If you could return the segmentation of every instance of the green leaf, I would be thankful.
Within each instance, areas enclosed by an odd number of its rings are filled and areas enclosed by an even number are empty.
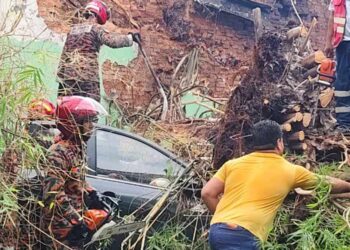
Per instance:
[[[49,208],[51,211],[55,205],[55,203],[53,202],[51,202]]]
[[[43,202],[42,201],[38,201],[38,204],[42,207],[44,208],[45,206]]]

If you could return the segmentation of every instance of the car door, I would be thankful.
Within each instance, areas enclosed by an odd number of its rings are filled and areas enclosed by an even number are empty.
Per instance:
[[[163,188],[150,185],[153,180],[160,178],[167,178],[171,181],[184,171],[185,164],[174,155],[157,145],[134,134],[121,130],[106,126],[102,126],[98,125],[94,135],[88,143],[88,164],[94,174],[89,174],[87,178],[90,184],[95,188],[101,192],[109,191],[113,192],[119,196],[121,200],[120,206],[122,215],[129,214],[137,210],[141,213],[148,211],[156,202],[159,197],[164,193],[165,189]]]

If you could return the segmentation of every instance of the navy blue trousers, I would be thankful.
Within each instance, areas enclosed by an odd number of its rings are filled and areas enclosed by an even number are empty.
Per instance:
[[[218,223],[211,225],[210,229],[209,238],[209,243],[212,250],[259,250],[259,246],[260,244],[258,238],[253,235],[252,233],[242,227],[239,226],[234,229],[224,223]]]
[[[335,89],[336,113],[337,125],[343,126],[350,127],[350,41],[342,41],[336,49],[336,58],[337,62],[336,73],[336,80],[334,85]]]

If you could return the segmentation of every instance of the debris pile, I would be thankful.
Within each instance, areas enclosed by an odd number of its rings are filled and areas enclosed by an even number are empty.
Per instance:
[[[218,168],[225,162],[233,157],[238,157],[252,150],[250,138],[252,125],[263,119],[271,119],[278,122],[286,133],[285,140],[289,149],[294,152],[301,152],[308,151],[312,161],[316,160],[315,146],[319,144],[316,139],[317,135],[324,136],[334,124],[334,119],[332,115],[332,101],[333,92],[331,86],[332,79],[318,74],[319,64],[327,59],[321,51],[314,52],[310,44],[309,37],[312,30],[312,25],[308,31],[302,27],[298,27],[280,32],[266,32],[260,38],[256,47],[253,66],[240,83],[233,91],[227,105],[225,114],[220,126],[213,157],[214,167]]]

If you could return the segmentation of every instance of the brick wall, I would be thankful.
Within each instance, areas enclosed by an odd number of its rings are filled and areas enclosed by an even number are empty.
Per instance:
[[[228,97],[231,89],[235,83],[235,79],[244,65],[248,65],[253,54],[254,44],[254,33],[251,23],[240,20],[230,19],[226,26],[221,24],[228,18],[217,15],[207,15],[196,11],[191,1],[185,1],[186,6],[179,16],[189,23],[188,37],[187,41],[177,41],[172,39],[173,35],[163,19],[163,9],[172,6],[175,1],[167,0],[118,0],[141,27],[144,47],[155,70],[164,84],[170,84],[172,75],[181,58],[195,46],[200,48],[200,61],[198,83],[206,87],[205,92],[215,97]],[[156,84],[145,64],[140,54],[128,67],[118,66],[107,61],[103,67],[103,81],[107,94],[117,94],[119,101],[127,107],[134,109],[141,109],[146,106],[157,92]],[[319,22],[311,38],[315,48],[323,48],[327,22],[327,3],[317,0],[299,0],[297,4],[297,8],[306,24],[310,23],[313,16],[318,17]],[[67,11],[62,11],[62,2],[58,0],[50,0],[46,1],[38,1],[41,13],[50,28],[62,31],[67,30],[63,22],[56,21],[67,16]],[[106,27],[111,31],[121,32],[125,33],[133,29],[131,23],[126,23],[121,29],[110,23]],[[285,18],[277,16],[276,20],[281,20],[282,26],[291,19],[296,20],[293,11],[290,7]],[[105,1],[114,8],[119,8],[110,0]],[[115,24],[118,17],[114,16],[112,20]],[[280,0],[279,2],[291,3],[287,0]],[[56,16],[53,20],[52,15]],[[263,1],[269,3],[271,1]]]

